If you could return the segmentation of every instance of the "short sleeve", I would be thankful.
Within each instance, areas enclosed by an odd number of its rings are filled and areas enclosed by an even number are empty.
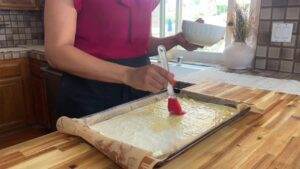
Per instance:
[[[74,2],[74,7],[76,10],[78,14],[81,10],[82,6],[82,0],[73,0]]]
[[[160,2],[160,0],[153,0],[152,9],[153,10],[157,7]]]

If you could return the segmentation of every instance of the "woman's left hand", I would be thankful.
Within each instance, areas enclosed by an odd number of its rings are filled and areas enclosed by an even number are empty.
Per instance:
[[[193,51],[199,48],[203,48],[203,46],[192,44],[186,40],[182,32],[175,35],[163,38],[159,38],[151,37],[151,38],[149,42],[149,51],[148,56],[149,54],[151,56],[159,54],[157,52],[157,48],[159,45],[163,45],[165,46],[167,50],[169,50],[178,45],[182,46],[185,49],[189,51]],[[196,20],[196,22],[204,23],[204,20],[200,18],[201,19]]]
[[[199,48],[203,48],[203,46],[200,46],[192,44],[185,39],[183,35],[183,33],[178,33],[176,36],[175,34],[176,38],[177,44],[181,46],[185,49],[189,51],[193,51]]]
[[[199,48],[203,48],[203,46],[195,45],[190,43],[184,38],[183,33],[180,33],[176,35],[176,37],[178,45],[182,46],[184,48],[189,51],[193,51]],[[200,18],[196,20],[196,22],[203,23],[204,23],[204,20],[201,18]]]

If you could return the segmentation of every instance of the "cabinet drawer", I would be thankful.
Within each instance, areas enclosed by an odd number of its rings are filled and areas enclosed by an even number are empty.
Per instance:
[[[5,62],[0,64],[0,78],[8,78],[12,77],[21,76],[21,63],[18,61],[12,61],[10,62]]]

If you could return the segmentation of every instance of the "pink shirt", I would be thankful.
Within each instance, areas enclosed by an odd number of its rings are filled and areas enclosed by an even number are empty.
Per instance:
[[[114,60],[131,58],[135,58],[141,56],[145,56],[148,52],[148,43],[151,32],[151,14],[152,12],[159,2],[159,0],[74,0],[74,5],[77,12],[77,26],[75,42],[75,47],[76,47],[96,57],[107,60]]]

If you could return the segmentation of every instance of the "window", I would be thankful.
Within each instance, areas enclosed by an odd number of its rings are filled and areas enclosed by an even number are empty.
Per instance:
[[[165,5],[166,3],[165,8],[166,6],[165,11],[165,36],[170,36],[175,34],[176,33],[175,29],[176,23],[177,22],[176,19],[176,0],[165,0]]]
[[[250,6],[250,0],[161,0],[160,4],[153,13],[152,24],[152,32],[153,36],[158,37],[164,37],[176,34],[176,33],[181,31],[182,20],[189,20],[194,21],[201,17],[206,23],[222,26],[226,27],[228,11],[233,9],[233,5],[235,1],[241,4]],[[225,39],[210,47],[205,47],[196,51],[192,52],[187,52],[178,47],[172,52],[175,58],[184,56],[183,61],[194,62],[202,62],[216,64],[222,62],[222,53],[225,47]]]
[[[218,25],[226,27],[227,15],[228,4],[228,0],[184,0],[182,6],[182,19],[185,20],[191,20],[193,21],[199,19],[197,18],[202,18],[205,22],[209,24]],[[225,46],[225,40],[221,40],[220,42],[216,44],[211,47],[206,47],[201,50],[206,51],[217,52],[221,52],[224,50]]]
[[[152,16],[152,36],[156,37],[160,37],[160,5],[158,5],[158,7],[153,11]]]
[[[236,1],[240,3],[246,4],[250,6],[250,0],[161,0],[160,4],[155,10],[153,14],[152,34],[156,37],[163,37],[173,35],[180,31],[181,31],[181,26],[182,20],[190,20],[194,21],[200,18],[204,19],[205,23],[211,24],[215,25],[226,26],[227,19],[227,15],[229,7],[228,4],[232,4],[233,1]],[[222,53],[225,47],[225,39],[210,47],[206,47],[202,49],[199,49],[199,51],[208,52],[218,53]]]
[[[176,3],[172,3],[175,1],[173,0],[161,0],[161,2],[153,12],[152,15],[152,35],[155,37],[162,37],[174,35],[176,33],[176,29],[175,27],[177,22],[176,13]],[[165,7],[168,6],[167,8]]]
[[[201,18],[205,20],[205,23],[213,24],[222,26],[226,26],[227,13],[228,5],[228,0],[161,0],[161,5],[154,10],[153,17],[153,21],[154,21],[152,29],[154,36],[158,37],[159,34],[161,37],[173,35],[177,32],[181,31],[181,26],[182,20],[191,20],[193,21]],[[204,49],[200,49],[200,51],[222,52],[225,47],[225,40],[222,40],[217,44],[211,47],[205,47]],[[164,26],[160,26],[161,23],[160,20],[164,20]]]

